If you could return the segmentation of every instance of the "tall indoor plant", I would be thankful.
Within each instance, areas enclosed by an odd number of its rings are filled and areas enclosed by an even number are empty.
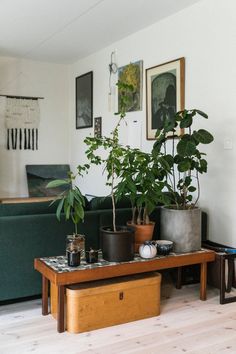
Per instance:
[[[205,153],[201,152],[200,148],[201,144],[209,144],[214,140],[213,136],[205,129],[193,130],[193,123],[197,116],[201,116],[204,118],[208,118],[207,114],[197,109],[183,110],[171,117],[166,114],[163,125],[156,133],[156,141],[153,147],[152,153],[156,155],[162,151],[166,162],[167,174],[167,185],[171,198],[165,200],[165,207],[162,212],[161,224],[162,238],[174,241],[176,252],[187,252],[200,249],[201,245],[201,212],[197,205],[200,195],[200,187],[199,174],[207,173],[207,162],[205,158]],[[175,138],[180,133],[179,140]],[[172,151],[167,153],[168,148]],[[194,200],[194,194],[196,195]]]
[[[124,195],[128,196],[131,202],[132,210],[132,218],[129,223],[135,230],[135,250],[138,251],[140,245],[145,241],[152,239],[155,223],[150,220],[150,215],[159,203],[163,203],[163,199],[165,196],[162,191],[166,184],[165,180],[166,170],[165,171],[166,164],[161,153],[156,156],[138,149],[132,149],[128,147],[124,147],[119,179],[119,183],[117,184],[115,193],[117,198],[118,199]]]
[[[120,82],[117,83],[120,93],[120,97],[119,112],[115,114],[120,116],[119,117],[118,121],[110,136],[98,138],[96,137],[88,137],[84,140],[88,147],[86,153],[88,160],[92,163],[97,165],[102,164],[104,165],[104,169],[107,173],[107,180],[106,184],[110,186],[111,190],[112,208],[113,218],[112,226],[102,227],[101,232],[102,242],[103,258],[109,261],[125,261],[132,260],[134,255],[134,239],[133,230],[125,226],[117,226],[116,221],[115,191],[116,187],[116,182],[120,175],[121,165],[124,149],[119,142],[119,128],[126,115],[126,111],[129,103],[129,96],[127,93],[132,91],[133,89],[132,85],[127,84]],[[106,152],[106,156],[102,158],[97,150],[102,147]]]

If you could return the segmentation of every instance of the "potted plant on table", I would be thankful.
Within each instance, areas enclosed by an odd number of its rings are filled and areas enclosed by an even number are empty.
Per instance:
[[[201,248],[201,212],[197,205],[200,195],[200,189],[199,174],[207,173],[207,162],[205,158],[205,153],[201,152],[199,148],[201,144],[209,144],[215,139],[207,130],[203,129],[193,130],[192,125],[197,116],[201,116],[204,118],[208,118],[207,114],[196,109],[190,110],[182,110],[171,117],[166,114],[163,125],[156,133],[156,141],[153,147],[152,153],[156,155],[163,151],[165,160],[168,165],[166,180],[170,198],[166,198],[164,202],[165,206],[162,211],[161,224],[161,238],[174,241],[174,250],[177,252],[188,252],[197,250]],[[167,138],[171,147],[171,153],[167,154]],[[179,142],[175,139],[178,131],[182,130],[182,134],[179,137]],[[193,193],[196,193],[195,201]]]
[[[132,91],[133,89],[132,85],[126,84],[118,81],[118,87],[120,91],[120,99],[119,112],[115,115],[119,115],[119,119],[114,129],[109,137],[103,137],[99,138],[95,137],[88,137],[84,140],[88,147],[86,153],[88,160],[95,165],[104,164],[104,169],[107,173],[107,180],[106,184],[110,186],[111,190],[110,197],[111,195],[112,203],[113,221],[111,226],[102,227],[101,231],[103,258],[109,261],[128,261],[133,259],[134,255],[134,230],[126,226],[116,225],[116,216],[115,197],[116,181],[120,174],[123,156],[125,148],[120,145],[119,140],[119,128],[126,115],[126,110],[129,103],[129,97],[127,93]],[[102,148],[107,152],[107,156],[103,159],[97,152],[98,148]]]
[[[124,195],[128,196],[131,202],[132,210],[132,220],[128,222],[128,225],[133,227],[135,231],[135,251],[138,252],[140,245],[147,241],[152,239],[155,223],[150,220],[150,215],[159,203],[163,203],[165,196],[162,191],[166,184],[165,180],[166,172],[166,163],[161,153],[155,156],[152,154],[144,152],[138,149],[131,149],[127,146],[123,152],[123,156],[119,178],[119,183],[117,184],[115,193],[117,198],[118,199]]]
[[[56,215],[59,221],[60,221],[63,213],[66,221],[71,220],[74,225],[74,233],[67,236],[67,242],[71,248],[71,251],[74,246],[80,248],[82,252],[82,256],[84,256],[85,248],[85,241],[84,236],[78,233],[78,223],[84,220],[84,214],[85,200],[79,188],[75,183],[76,176],[82,176],[89,169],[89,165],[85,163],[85,165],[77,167],[77,172],[78,173],[74,174],[70,171],[67,179],[59,179],[52,181],[48,183],[47,188],[55,188],[61,186],[67,187],[64,191],[57,196],[53,202],[59,201],[57,206]]]

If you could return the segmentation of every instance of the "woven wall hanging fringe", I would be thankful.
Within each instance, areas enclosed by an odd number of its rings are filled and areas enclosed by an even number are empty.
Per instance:
[[[6,97],[5,123],[7,131],[7,150],[13,149],[14,150],[18,149],[31,150],[38,150],[38,130],[40,118],[40,112],[38,100],[32,99],[22,99]]]

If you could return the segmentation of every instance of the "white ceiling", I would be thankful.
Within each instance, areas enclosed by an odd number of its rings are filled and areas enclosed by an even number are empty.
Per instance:
[[[50,61],[61,63],[71,63],[77,60],[101,49],[109,45],[178,11],[195,3],[200,0],[0,0],[0,55],[22,57],[35,60]]]

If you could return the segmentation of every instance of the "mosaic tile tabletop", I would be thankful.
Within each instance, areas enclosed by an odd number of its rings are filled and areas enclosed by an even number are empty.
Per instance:
[[[79,271],[87,269],[92,269],[102,267],[107,267],[114,266],[119,264],[123,264],[139,262],[145,262],[157,259],[166,258],[166,257],[175,256],[177,257],[183,255],[187,255],[187,253],[183,254],[170,253],[168,256],[162,256],[158,255],[155,257],[151,259],[146,259],[139,257],[141,256],[136,255],[132,261],[124,262],[109,262],[103,259],[102,258],[102,254],[100,255],[99,260],[97,263],[90,264],[86,263],[86,261],[82,259],[79,267],[69,267],[67,263],[67,257],[65,256],[60,256],[41,258],[39,259],[42,261],[48,266],[58,273],[63,273],[68,272]],[[198,253],[203,253],[209,251],[203,249],[199,251],[196,252]]]

